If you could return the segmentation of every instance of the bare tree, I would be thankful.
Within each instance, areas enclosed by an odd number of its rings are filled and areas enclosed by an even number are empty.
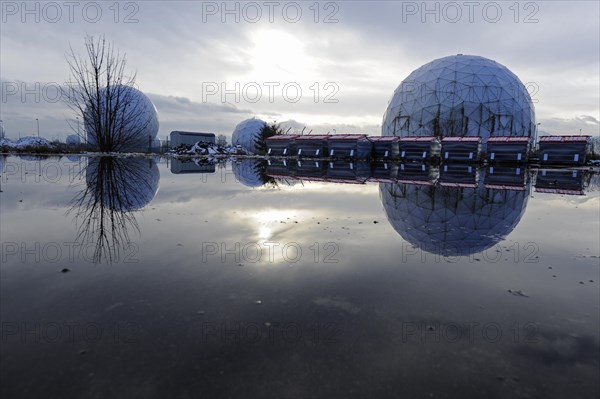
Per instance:
[[[216,144],[220,147],[225,147],[227,144],[227,138],[225,135],[221,134],[220,133],[217,137]]]
[[[147,115],[147,106],[139,98],[140,93],[134,88],[135,74],[127,76],[125,72],[126,57],[114,49],[114,45],[106,41],[104,36],[97,38],[86,36],[85,41],[86,56],[82,57],[77,55],[71,45],[66,57],[71,73],[69,84],[63,90],[63,99],[83,120],[88,143],[105,152],[147,148],[151,140],[146,133],[148,126],[152,121]]]

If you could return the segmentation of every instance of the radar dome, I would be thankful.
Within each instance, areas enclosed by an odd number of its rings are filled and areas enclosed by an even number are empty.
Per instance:
[[[88,105],[84,114],[84,123],[88,144],[101,146],[108,139],[114,144],[110,149],[117,150],[133,150],[148,149],[152,141],[156,138],[159,126],[157,110],[149,98],[139,90],[129,86],[117,85],[109,89],[105,88],[100,90],[100,104]],[[111,127],[107,126],[107,110],[116,110]],[[102,126],[101,132],[110,132],[110,137],[97,133],[98,126]],[[93,111],[99,108],[99,112]]]
[[[492,60],[483,57],[459,54],[434,60],[413,71],[396,89],[385,112],[382,125],[382,136],[480,136],[484,145],[490,136],[524,136],[533,138],[535,126],[534,108],[529,94],[525,86],[514,73],[504,66]]]
[[[234,147],[238,145],[248,152],[254,154],[259,153],[263,139],[261,134],[267,123],[257,118],[251,118],[253,119],[248,119],[241,122],[236,126],[232,135],[232,143]]]
[[[81,140],[79,136],[75,134],[73,134],[66,137],[66,141],[65,141],[67,145],[77,145],[81,143]]]

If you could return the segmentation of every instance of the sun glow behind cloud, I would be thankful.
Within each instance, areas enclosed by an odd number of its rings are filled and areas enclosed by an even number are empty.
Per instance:
[[[298,80],[299,76],[303,80],[310,79],[314,63],[306,53],[304,44],[296,37],[290,33],[282,30],[268,29],[260,29],[252,35],[253,46],[250,51],[251,57],[250,65],[252,66],[249,76],[254,81],[259,83],[270,82],[290,82]]]

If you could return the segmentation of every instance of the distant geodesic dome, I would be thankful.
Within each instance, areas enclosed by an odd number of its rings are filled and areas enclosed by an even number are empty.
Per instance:
[[[73,134],[68,136],[67,136],[65,141],[67,145],[79,145],[81,142],[81,140],[79,136],[75,134]]]
[[[157,135],[159,127],[157,110],[149,98],[140,91],[130,86],[119,85],[111,87],[109,95],[106,88],[100,90],[100,103],[99,108],[103,126],[107,126],[106,117],[106,110],[117,110],[111,123],[116,128],[112,130],[117,137],[112,138],[117,142],[114,148],[118,150],[147,150]],[[94,108],[89,106],[84,113],[84,125],[88,144],[95,146],[98,145],[97,135],[95,127],[97,114],[89,110]]]
[[[388,220],[394,229],[409,243],[425,251],[443,256],[464,256],[483,251],[498,243],[515,228],[524,213],[529,193],[529,188],[522,191],[502,190],[485,188],[482,184],[476,188],[468,188],[382,183],[380,187],[380,195]]]
[[[2,120],[0,120],[0,140],[5,138],[5,130],[4,125]]]
[[[516,75],[499,63],[483,57],[459,54],[434,60],[413,71],[396,89],[383,118],[382,136],[480,136],[485,144],[489,136],[525,136],[533,138],[535,127],[535,117],[533,104],[526,88]]]
[[[258,153],[262,144],[262,139],[261,135],[262,129],[266,126],[266,122],[255,118],[248,119],[241,122],[236,126],[232,135],[232,145],[235,146],[239,145],[248,152],[254,154]]]

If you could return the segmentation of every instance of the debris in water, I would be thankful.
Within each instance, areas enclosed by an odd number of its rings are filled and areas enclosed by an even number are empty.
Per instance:
[[[261,300],[257,300],[256,303],[257,304],[262,304],[262,301]]]
[[[59,271],[62,273],[67,273],[71,271],[69,268],[64,268]]]
[[[513,290],[509,289],[506,291],[512,294],[512,295],[524,297],[529,297],[529,296],[525,294],[522,290]]]

